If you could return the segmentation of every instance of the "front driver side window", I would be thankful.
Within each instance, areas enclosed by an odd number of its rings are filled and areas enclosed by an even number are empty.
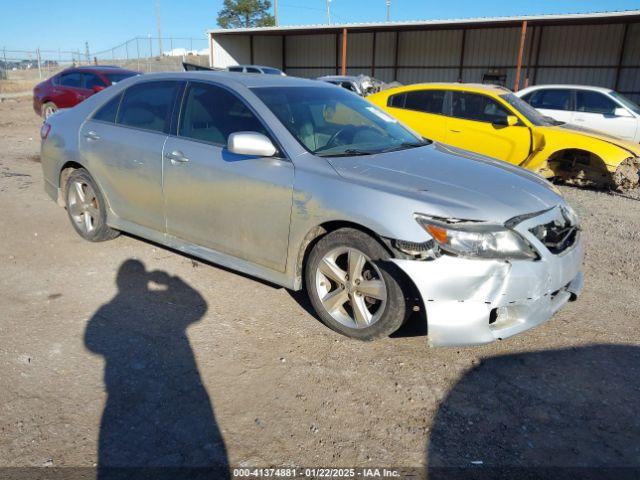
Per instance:
[[[245,104],[235,95],[223,88],[209,84],[192,83],[189,87],[181,116],[178,135],[182,137],[186,137],[219,145],[226,145],[228,137],[231,133],[242,131],[258,132],[270,136],[262,124]]]
[[[576,101],[577,111],[581,112],[611,115],[614,115],[617,104],[602,94],[598,92],[583,90],[578,90],[576,93]]]
[[[510,114],[509,111],[492,99],[484,95],[471,93],[454,91],[452,94],[452,116],[457,118],[476,121],[491,123],[505,119]]]

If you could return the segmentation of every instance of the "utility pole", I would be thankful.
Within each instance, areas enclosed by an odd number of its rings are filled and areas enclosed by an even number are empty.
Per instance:
[[[85,53],[86,63],[89,64],[90,64],[90,54],[89,45],[87,41],[85,43]]]
[[[159,56],[162,56],[163,49],[162,46],[161,24],[160,9],[160,0],[156,0],[155,4],[156,14],[157,31],[158,39],[159,52]]]
[[[278,0],[274,0],[274,12],[275,26],[279,26],[278,11]]]
[[[332,0],[326,0],[327,17],[327,21],[329,25],[331,24],[331,20],[330,5]]]
[[[386,0],[386,21],[389,22],[390,20],[390,12],[391,0]]]

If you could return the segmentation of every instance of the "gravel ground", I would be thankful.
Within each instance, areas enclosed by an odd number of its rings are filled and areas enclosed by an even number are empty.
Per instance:
[[[637,291],[640,280],[640,194],[634,191],[624,196],[565,187],[561,189],[583,219],[586,248],[584,296],[561,311],[549,322],[522,335],[495,344],[473,348],[429,349],[418,325],[411,325],[393,338],[364,344],[335,335],[310,314],[302,296],[192,259],[153,244],[124,235],[111,242],[92,244],[75,235],[64,212],[44,194],[39,159],[39,121],[26,98],[0,102],[0,466],[191,465],[225,464],[236,466],[298,465],[307,466],[429,466],[435,479],[443,466],[606,466],[640,466],[640,304]]]

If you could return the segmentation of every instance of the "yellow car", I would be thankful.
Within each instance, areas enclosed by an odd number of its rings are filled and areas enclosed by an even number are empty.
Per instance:
[[[543,115],[505,88],[489,85],[457,84],[416,84],[382,91],[366,98],[426,138],[512,163],[536,172],[547,178],[558,178],[576,183],[625,190],[638,186],[640,163],[640,145],[597,132],[561,124]]]

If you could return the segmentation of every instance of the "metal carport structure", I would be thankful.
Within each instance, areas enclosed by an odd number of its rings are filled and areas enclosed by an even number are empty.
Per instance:
[[[515,90],[526,85],[550,83],[577,83],[611,87],[640,100],[640,10],[633,11],[511,17],[378,23],[269,27],[226,30],[216,29],[207,31],[210,44],[210,65],[218,67],[247,63],[268,65],[283,69],[289,75],[309,77],[331,74],[368,74],[386,81],[396,80],[403,83],[438,81],[481,82],[488,74],[505,80],[506,85]]]

